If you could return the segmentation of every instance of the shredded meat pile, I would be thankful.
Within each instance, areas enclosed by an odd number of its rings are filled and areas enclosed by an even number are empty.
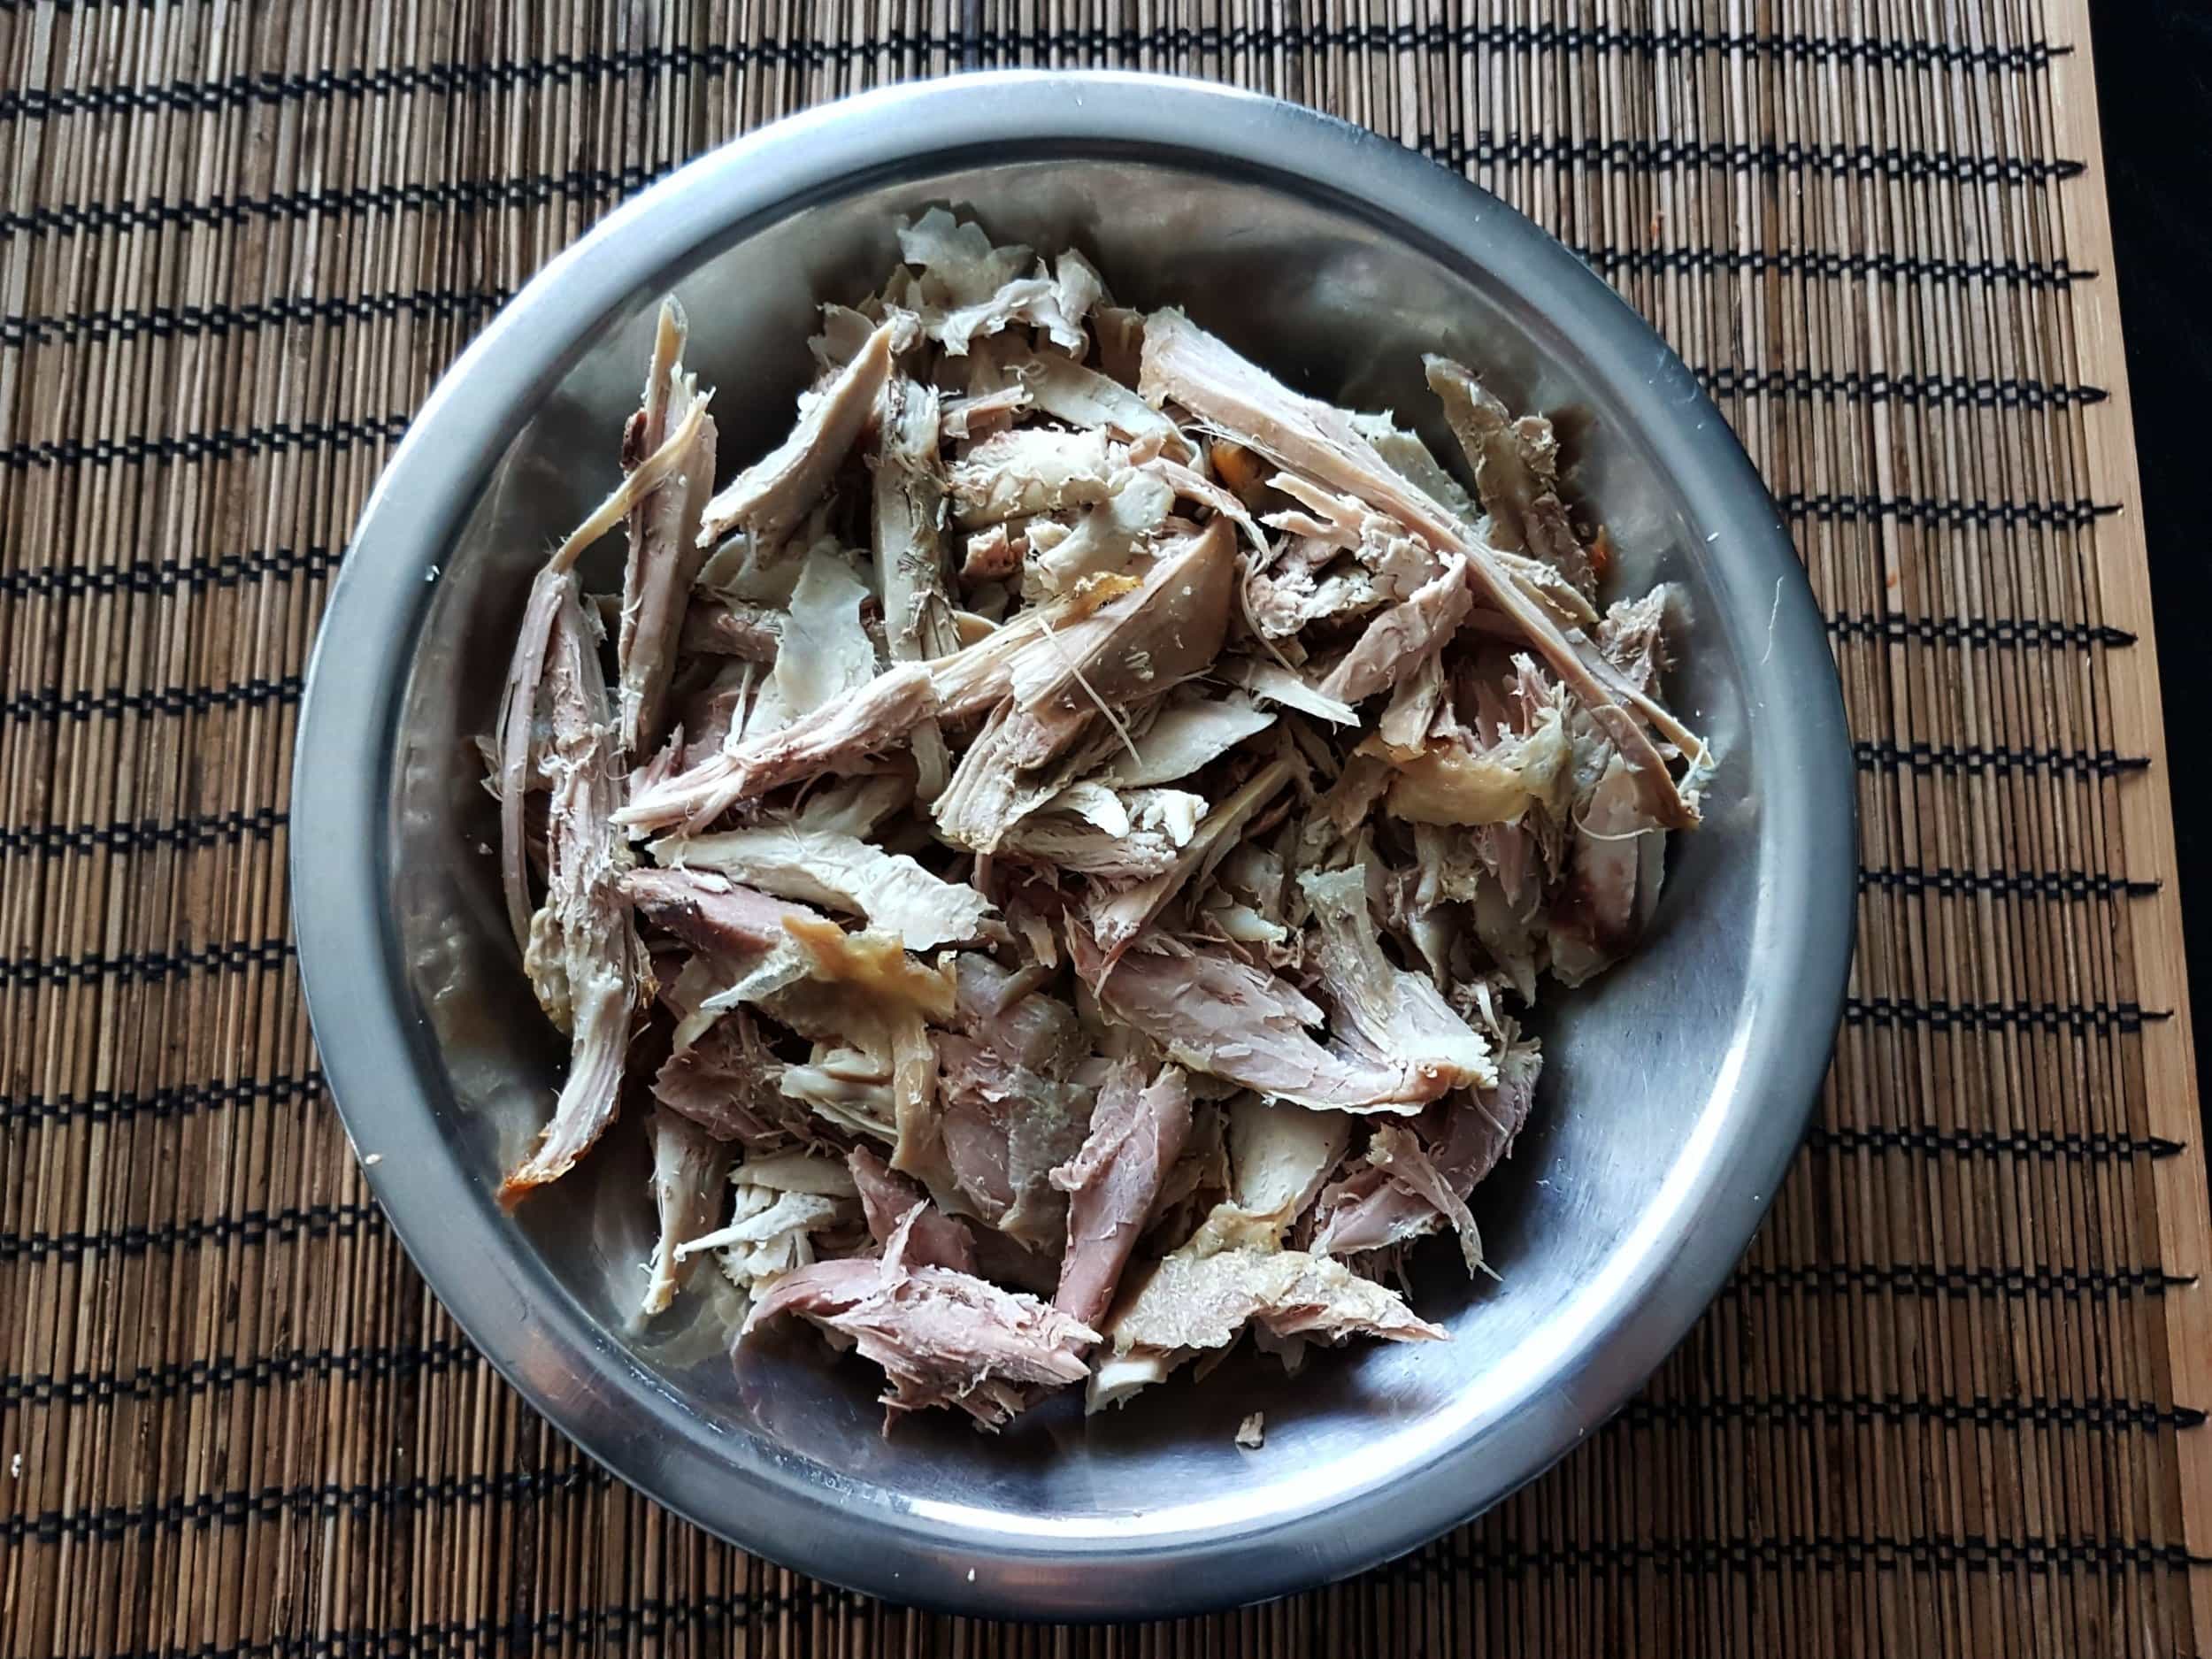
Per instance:
[[[1095,1409],[1249,1336],[1293,1367],[1313,1340],[1442,1338],[1394,1289],[1409,1242],[1448,1234],[1471,1272],[1486,1270],[1469,1194],[1510,1151],[1532,1103],[1541,1056],[1523,1026],[1542,975],[1578,985],[1632,947],[1657,902],[1666,832],[1695,826],[1708,752],[1660,702],[1671,592],[1602,603],[1609,546],[1570,512],[1551,424],[1513,414],[1461,363],[1426,361],[1449,457],[1386,414],[1348,411],[1294,393],[1179,312],[1124,310],[1079,252],[1041,260],[936,209],[899,230],[903,263],[857,308],[828,305],[789,437],[715,489],[717,430],[672,300],[663,307],[641,405],[621,433],[622,485],[549,559],[530,590],[490,758],[507,907],[526,972],[573,1057],[542,1138],[504,1184],[511,1202],[564,1176],[633,1099],[650,1141],[659,1241],[641,1275],[641,1312],[669,1317],[703,1254],[754,1299],[745,1330],[795,1315],[884,1370],[888,1414],[951,1405],[995,1429],[1047,1392],[1084,1381]],[[618,527],[628,543],[619,593],[584,592],[582,555]]]

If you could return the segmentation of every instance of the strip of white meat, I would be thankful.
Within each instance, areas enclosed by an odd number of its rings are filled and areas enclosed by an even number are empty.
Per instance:
[[[1096,1332],[1031,1296],[1005,1291],[970,1274],[910,1261],[912,1232],[923,1207],[918,1204],[892,1233],[881,1257],[821,1262],[785,1275],[756,1303],[742,1333],[787,1313],[796,1313],[855,1345],[862,1356],[883,1368],[887,1378],[886,1431],[901,1413],[949,1404],[965,1411],[984,1429],[996,1430],[1025,1408],[1037,1393],[1079,1381],[1088,1373],[1083,1350],[1099,1340]]]
[[[1414,1315],[1394,1294],[1326,1257],[1290,1251],[1254,1248],[1208,1249],[1203,1228],[1199,1240],[1163,1258],[1127,1294],[1105,1330],[1118,1354],[1151,1352],[1179,1358],[1225,1347],[1249,1325],[1279,1337],[1317,1337],[1333,1341],[1364,1334],[1396,1340],[1445,1340],[1447,1333]]]
[[[1110,968],[1179,893],[1200,883],[1233,846],[1253,818],[1288,784],[1293,774],[1289,763],[1276,759],[1259,768],[1245,783],[1209,813],[1170,869],[1120,892],[1094,895],[1087,910],[1090,927],[1105,968]]]
[[[946,491],[939,454],[941,435],[938,398],[933,388],[896,376],[887,385],[872,484],[872,511],[875,560],[889,656],[894,662],[926,661],[951,655],[961,648],[946,582],[946,560],[942,537]],[[949,774],[950,760],[942,733],[933,719],[917,724],[910,741],[918,771],[917,795],[926,803],[940,795]]]
[[[1356,865],[1332,872],[1306,872],[1298,884],[1312,909],[1318,939],[1317,961],[1322,986],[1333,1004],[1333,1036],[1349,1051],[1368,1053],[1378,1062],[1408,1065],[1435,1084],[1432,1094],[1463,1087],[1495,1087],[1499,1077],[1491,1046],[1449,1006],[1427,975],[1395,967],[1383,954],[1368,897],[1365,872]]]
[[[1534,1043],[1509,1044],[1499,1058],[1500,1084],[1493,1090],[1454,1095],[1431,1108],[1416,1124],[1414,1132],[1385,1142],[1363,1166],[1321,1194],[1314,1247],[1317,1252],[1341,1256],[1390,1247],[1451,1225],[1459,1233],[1471,1273],[1482,1261],[1479,1235],[1465,1204],[1466,1196],[1508,1156],[1530,1112],[1542,1060]]]
[[[1449,1085],[1438,1068],[1320,1043],[1309,1032],[1325,1024],[1322,1010],[1291,984],[1224,951],[1188,947],[1178,951],[1131,950],[1105,973],[1097,995],[1105,1010],[1141,1032],[1185,1068],[1304,1106],[1362,1113],[1413,1114]]]
[[[1387,465],[1464,524],[1471,524],[1475,518],[1474,504],[1461,484],[1448,473],[1417,433],[1400,428],[1389,413],[1349,413],[1350,423]]]
[[[1081,710],[1041,721],[1018,710],[1010,698],[994,711],[965,749],[945,789],[931,808],[940,841],[986,855],[1010,848],[1010,839],[1031,817],[1057,797],[1078,769],[1086,770],[1098,759],[1096,738],[1087,747],[1079,741],[1101,725]],[[1055,763],[1053,753],[1064,743],[1077,743],[1074,753]],[[1042,763],[1029,765],[1024,757],[1041,752]]]
[[[1190,457],[1191,449],[1174,423],[1127,387],[1061,354],[1002,351],[996,355],[996,367],[1027,393],[1031,403],[1043,413],[1076,427],[1102,428],[1121,441],[1141,447],[1146,454],[1162,453],[1184,461]]]
[[[921,270],[914,297],[919,305],[942,311],[983,302],[1033,265],[1031,250],[1025,245],[995,246],[979,225],[961,220],[943,206],[933,206],[912,222],[900,222],[896,233],[902,261]]]
[[[673,298],[663,303],[642,405],[625,428],[622,459],[632,471],[664,443],[671,427],[691,426],[695,434],[675,470],[631,511],[618,642],[620,749],[633,758],[646,754],[661,735],[664,704],[686,618],[689,595],[704,555],[695,543],[702,511],[712,487],[716,445],[715,423],[707,416],[690,423],[694,405],[703,411],[708,396],[681,368],[687,323]]]
[[[1142,586],[1135,577],[1123,574],[1102,574],[1081,582],[1069,594],[1026,609],[951,655],[929,664],[937,710],[946,719],[963,719],[987,713],[1009,695],[1015,662],[1030,650],[1056,650],[1047,641],[1048,633],[1057,636],[1061,648],[1085,641],[1093,631],[1085,626],[1110,606],[1125,605]]]
[[[767,680],[743,731],[746,740],[763,736],[849,696],[873,679],[878,668],[876,649],[861,620],[861,609],[871,595],[841,553],[825,541],[806,553],[780,634],[779,649]]]
[[[1285,467],[1304,472],[1394,517],[1446,556],[1460,554],[1478,599],[1509,619],[1580,700],[1621,752],[1656,820],[1671,827],[1693,827],[1699,819],[1695,805],[1678,786],[1652,738],[1653,730],[1695,763],[1706,746],[1650,695],[1632,686],[1580,630],[1563,630],[1547,606],[1502,566],[1484,542],[1467,535],[1449,513],[1390,469],[1339,411],[1293,393],[1177,311],[1165,310],[1148,318],[1140,390],[1156,406],[1171,401]]]
[[[848,1166],[863,1206],[868,1231],[879,1244],[887,1245],[901,1222],[913,1215],[908,1242],[909,1259],[918,1264],[932,1265],[965,1273],[976,1271],[974,1240],[965,1223],[940,1210],[918,1183],[893,1171],[866,1146],[855,1146],[848,1155]]]
[[[557,614],[565,603],[581,609],[575,573],[579,558],[684,463],[705,419],[704,403],[695,405],[659,449],[629,472],[614,492],[568,536],[534,577],[519,624],[500,710],[495,794],[500,801],[502,879],[509,921],[518,948],[527,947],[531,917],[524,815],[534,756],[533,739]]]
[[[942,435],[956,441],[979,441],[1007,428],[1016,418],[1033,403],[1025,388],[1011,383],[987,390],[972,391],[968,396],[948,399],[941,407]]]
[[[896,1134],[891,1164],[902,1172],[926,1177],[939,1168],[940,1133],[935,1111],[937,1058],[927,1022],[949,1022],[956,1008],[951,972],[926,966],[910,957],[896,937],[875,931],[848,934],[828,920],[785,924],[803,957],[807,977],[764,1004],[770,1015],[811,1040],[848,1041],[888,1058]]]
[[[1390,518],[1369,510],[1354,498],[1340,496],[1294,473],[1277,473],[1270,481],[1270,488],[1292,496],[1306,510],[1274,512],[1263,520],[1270,526],[1351,552],[1373,575],[1381,595],[1391,600],[1404,599],[1438,571],[1439,560],[1435,550]]]
[[[1486,731],[1462,730],[1388,754],[1396,770],[1385,804],[1391,815],[1417,824],[1461,826],[1518,824],[1534,808],[1557,819],[1563,817],[1574,787],[1574,749],[1568,731],[1569,709],[1563,690],[1544,681],[1525,657],[1517,659],[1518,687],[1513,719]],[[1390,749],[1389,733],[1378,731],[1384,742],[1372,746]],[[1641,797],[1631,790],[1631,803],[1640,804]]]
[[[955,519],[963,528],[972,530],[1031,515],[1089,505],[1105,500],[1116,473],[1127,465],[1126,455],[1098,429],[1077,432],[1040,427],[1024,427],[995,434],[978,443],[948,470],[946,488]]]
[[[1248,697],[1233,695],[1227,696],[1179,695],[1172,698],[1135,742],[1135,754],[1115,763],[1107,773],[1108,780],[1123,788],[1155,786],[1184,779],[1275,723],[1276,715],[1254,704]]]
[[[861,353],[877,324],[864,312],[836,303],[826,303],[821,307],[822,332],[809,338],[809,349],[822,373],[821,378],[833,378]]]
[[[787,1104],[780,1087],[786,1068],[769,1052],[750,1012],[738,1008],[714,1017],[696,1039],[678,1049],[661,1067],[650,1086],[655,1099],[664,1109],[690,1119],[718,1141],[737,1141],[751,1151],[772,1152],[812,1137],[803,1113]]]
[[[795,1258],[790,1247],[804,1243],[804,1235],[829,1227],[842,1219],[849,1207],[833,1198],[802,1192],[781,1192],[740,1184],[731,1218],[718,1228],[686,1241],[675,1249],[678,1261],[710,1250],[722,1253],[726,1271],[742,1288],[754,1289],[756,1283],[811,1259],[811,1249]]]
[[[652,856],[664,865],[710,870],[764,893],[806,902],[864,918],[869,926],[897,934],[909,950],[922,952],[975,938],[994,908],[972,886],[941,879],[904,854],[894,854],[852,833],[784,826],[764,826],[692,837],[668,837],[651,843]]]
[[[1656,908],[1663,871],[1664,830],[1651,820],[1624,764],[1616,756],[1580,810],[1564,884],[1549,906],[1548,923],[1553,974],[1569,987],[1579,985],[1625,955],[1634,946]]]
[[[1098,716],[1110,742],[1126,741],[1128,727],[1118,709],[1159,695],[1211,664],[1225,635],[1235,565],[1225,526],[1215,526],[1163,552],[1140,585],[1102,579],[1097,587],[1113,586],[1117,595],[1083,615],[1081,591],[1063,606],[1033,608],[1033,626],[1015,623],[938,667],[941,711],[949,718],[1001,703],[955,769],[952,781],[933,807],[941,836],[979,852],[993,852],[1019,819],[1053,797],[1070,779],[1040,770],[1078,743]],[[1046,613],[1056,607],[1064,620],[1056,626]]]
[[[1172,790],[1139,790],[1125,800],[1098,786],[1090,786],[1120,807],[1118,822],[1103,822],[1104,813],[1079,815],[1066,803],[1085,786],[1079,785],[1055,796],[1045,810],[1018,820],[1001,842],[1002,851],[1032,859],[1054,870],[1117,882],[1138,882],[1170,871],[1197,830],[1191,812],[1204,810],[1202,798]]]
[[[571,1061],[549,1122],[530,1156],[504,1179],[500,1197],[511,1203],[566,1173],[603,1131],[617,1108],[633,1010],[647,994],[648,959],[619,880],[630,854],[610,821],[618,795],[611,767],[614,735],[594,619],[586,617],[572,580],[565,580],[554,617],[546,678],[551,733],[544,764],[551,779],[546,900],[530,921],[524,964],[548,1012],[571,1033]]]
[[[1142,700],[1161,694],[1212,664],[1225,637],[1236,566],[1226,527],[1217,525],[1163,551],[1134,590],[1103,604],[1079,620],[1056,630],[1048,621],[1041,625],[1042,638],[1015,652],[1008,664],[1007,688],[1020,709],[1035,713],[1055,709],[1072,711]]]
[[[1223,662],[1221,677],[1248,691],[1253,698],[1296,710],[1333,726],[1356,726],[1360,723],[1359,712],[1340,698],[1324,693],[1293,671],[1279,664],[1247,657],[1239,657]]]
[[[800,419],[784,444],[747,469],[704,505],[697,541],[702,547],[712,547],[733,528],[745,530],[757,545],[772,547],[781,541],[816,504],[870,421],[895,357],[911,344],[917,331],[912,317],[896,312],[872,333],[864,346],[825,390],[802,397]]]
[[[711,1229],[726,1187],[727,1147],[687,1118],[664,1108],[654,1111],[647,1122],[652,1142],[653,1166],[650,1184],[658,1221],[657,1237],[648,1268],[649,1281],[640,1311],[648,1318],[664,1311],[688,1273],[688,1264],[678,1261],[678,1249]]]
[[[1349,1141],[1352,1122],[1349,1115],[1267,1100],[1248,1093],[1228,1105],[1228,1155],[1233,1176],[1233,1199],[1253,1232],[1271,1247],[1279,1243],[1285,1232],[1304,1213],[1342,1159]]]
[[[1043,521],[1031,525],[1026,580],[1034,594],[1058,595],[1070,591],[1084,579],[1102,572],[1122,572],[1152,551],[1152,541],[1166,525],[1175,500],[1172,489],[1149,471],[1126,466],[1109,478],[1105,499],[1086,509],[1072,529],[1047,546]]]
[[[1528,552],[1554,568],[1586,597],[1595,591],[1596,576],[1556,492],[1556,442],[1549,421],[1532,416],[1516,421],[1502,402],[1460,364],[1433,354],[1423,358],[1427,382],[1444,407],[1448,422],[1475,471],[1479,495],[1492,521],[1492,539],[1502,550]]]
[[[1351,705],[1389,686],[1416,664],[1442,650],[1473,607],[1473,594],[1466,580],[1467,560],[1457,557],[1448,559],[1432,580],[1373,619],[1353,647],[1317,687],[1321,695]]]
[[[871,1137],[889,1147],[897,1139],[896,1106],[888,1056],[879,1059],[856,1049],[817,1043],[809,1064],[784,1065],[776,1082],[782,1094],[845,1134]]]
[[[807,1194],[824,1197],[856,1199],[859,1195],[856,1182],[843,1157],[819,1156],[805,1150],[787,1150],[750,1155],[729,1176],[733,1183],[755,1186],[773,1192]]]
[[[1164,1175],[1179,1156],[1190,1128],[1191,1109],[1187,1081],[1178,1067],[1164,1067],[1148,1086],[1136,1062],[1118,1062],[1099,1091],[1087,1136],[1075,1158],[1050,1171],[1051,1185],[1068,1194],[1067,1230],[1056,1304],[1066,1315],[1094,1325],[1107,1310],[1161,1188]]]
[[[1019,271],[1028,251],[1019,246],[991,250],[987,257],[978,257],[974,245],[982,234],[974,226],[962,226],[949,234],[926,231],[919,224],[902,234],[902,247],[910,238],[915,250],[906,257],[925,265],[924,294],[928,300],[958,299],[956,306],[941,311],[933,302],[924,312],[926,329],[956,358],[968,352],[979,336],[989,337],[1018,324],[1041,330],[1071,358],[1079,359],[1088,349],[1083,322],[1104,290],[1096,271],[1073,249],[1062,252],[1050,273],[1042,261],[1036,262],[1031,275],[1008,275],[989,291],[978,293],[976,281],[989,273]]]
[[[625,871],[620,878],[623,893],[647,919],[673,933],[695,949],[743,960],[774,949],[788,941],[787,921],[820,921],[818,913],[804,905],[788,902],[715,872],[705,873],[680,868],[639,868]]]
[[[849,696],[825,705],[777,729],[741,741],[652,789],[643,791],[616,813],[616,821],[637,833],[680,826],[689,833],[704,829],[736,804],[780,785],[856,765],[867,757],[895,747],[937,709],[929,665],[897,663]]]

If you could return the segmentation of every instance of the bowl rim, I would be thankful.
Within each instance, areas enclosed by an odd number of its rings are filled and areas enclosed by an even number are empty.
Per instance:
[[[1561,1457],[1640,1387],[1717,1294],[1778,1189],[1816,1100],[1842,1008],[1855,923],[1855,787],[1840,689],[1814,594],[1767,490],[1726,423],[1674,352],[1593,270],[1513,207],[1394,142],[1309,108],[1218,84],[1123,72],[995,71],[886,88],[791,116],[695,158],[618,210],[532,278],[441,378],[373,488],[331,592],[308,668],[294,758],[290,879],[300,972],[328,1089],[356,1149],[383,1154],[364,1175],[419,1271],[471,1340],[529,1404],[618,1477],[731,1543],[844,1587],[968,1616],[1106,1619],[1178,1615],[1277,1596],[1341,1578],[1406,1553],[1499,1501]],[[1317,1506],[1152,1530],[1105,1519],[1092,1532],[1025,1531],[892,1501],[856,1523],[844,1494],[805,1463],[653,1401],[659,1417],[640,1423],[637,1395],[653,1379],[569,1296],[541,1296],[541,1271],[455,1219],[479,1210],[482,1192],[443,1151],[430,1087],[439,1060],[409,991],[386,901],[392,870],[388,815],[396,719],[437,574],[421,551],[450,544],[523,417],[643,286],[712,246],[884,175],[1052,155],[1181,163],[1313,196],[1516,292],[1574,351],[1621,421],[1636,426],[1711,530],[1716,578],[1770,614],[1766,656],[1746,661],[1747,745],[1761,748],[1764,846],[1779,849],[1761,916],[1789,918],[1755,938],[1762,975],[1794,987],[1793,1008],[1819,1016],[1747,1024],[1731,1111],[1710,1156],[1679,1164],[1644,1222],[1655,1248],[1537,1382],[1425,1466]],[[1763,723],[1786,730],[1790,776],[1773,787]]]

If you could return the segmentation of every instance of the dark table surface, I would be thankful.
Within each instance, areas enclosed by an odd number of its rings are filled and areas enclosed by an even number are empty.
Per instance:
[[[2195,809],[2193,779],[2212,762],[2206,718],[2212,694],[2203,638],[2212,617],[2212,553],[2205,529],[2212,474],[2208,398],[2212,398],[2212,0],[2097,0],[2093,11],[2097,74],[2124,326],[2140,467],[2173,793],[2190,978],[2200,1003],[2212,990],[2212,871],[2203,861],[2212,843],[2212,818]],[[2200,1096],[2212,1108],[2212,1046],[2199,1044]]]

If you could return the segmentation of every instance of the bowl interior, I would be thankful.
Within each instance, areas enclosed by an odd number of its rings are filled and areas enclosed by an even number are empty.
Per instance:
[[[1098,157],[1011,162],[871,180],[710,241],[603,319],[552,376],[451,544],[420,550],[438,576],[404,692],[388,800],[390,925],[433,1056],[434,1118],[449,1155],[470,1172],[482,1224],[515,1240],[524,1308],[566,1298],[636,1367],[639,1429],[706,1438],[741,1467],[809,1465],[848,1511],[878,1507],[1072,1541],[1130,1540],[1312,1509],[1385,1482],[1501,1424],[1535,1392],[1624,1387],[1585,1350],[1628,1283],[1678,1244],[1689,1171],[1730,1141],[1747,1110],[1731,1086],[1758,1004],[1792,993],[1751,974],[1761,932],[1790,926],[1768,899],[1777,855],[1762,803],[1759,706],[1746,692],[1768,603],[1747,606],[1708,538],[1725,528],[1672,480],[1647,430],[1626,424],[1608,386],[1642,366],[1594,363],[1473,261],[1406,236],[1360,208],[1177,164]],[[504,931],[492,849],[498,838],[473,740],[490,730],[524,588],[546,549],[616,483],[618,429],[638,394],[659,294],[675,291],[692,321],[691,363],[715,388],[724,476],[781,438],[810,368],[805,344],[818,299],[858,299],[895,257],[895,219],[935,202],[972,211],[998,238],[1083,248],[1125,303],[1177,303],[1298,387],[1416,423],[1442,457],[1455,453],[1420,378],[1424,350],[1463,357],[1515,406],[1548,412],[1563,429],[1575,495],[1608,525],[1620,557],[1616,595],[1671,579],[1690,598],[1671,697],[1724,756],[1701,833],[1674,840],[1659,921],[1641,953],[1582,995],[1549,991],[1537,1022],[1548,1056],[1538,1107],[1513,1158],[1473,1201],[1499,1280],[1469,1283],[1448,1245],[1420,1254],[1414,1303],[1452,1332],[1449,1344],[1357,1347],[1319,1356],[1292,1382],[1274,1362],[1240,1355],[1200,1386],[1183,1376],[1117,1414],[1085,1421],[1075,1399],[1056,1400],[993,1438],[940,1414],[882,1435],[872,1368],[832,1357],[810,1333],[748,1342],[732,1363],[726,1293],[695,1291],[652,1325],[633,1319],[650,1238],[642,1128],[625,1119],[577,1174],[503,1219],[491,1192],[542,1121],[565,1054],[537,1012]],[[557,1404],[567,1359],[550,1345],[516,1362]],[[1265,1451],[1238,1450],[1232,1434],[1248,1411],[1266,1412]],[[1655,345],[1650,375],[1681,373]],[[730,1526],[745,1502],[733,1472]]]

